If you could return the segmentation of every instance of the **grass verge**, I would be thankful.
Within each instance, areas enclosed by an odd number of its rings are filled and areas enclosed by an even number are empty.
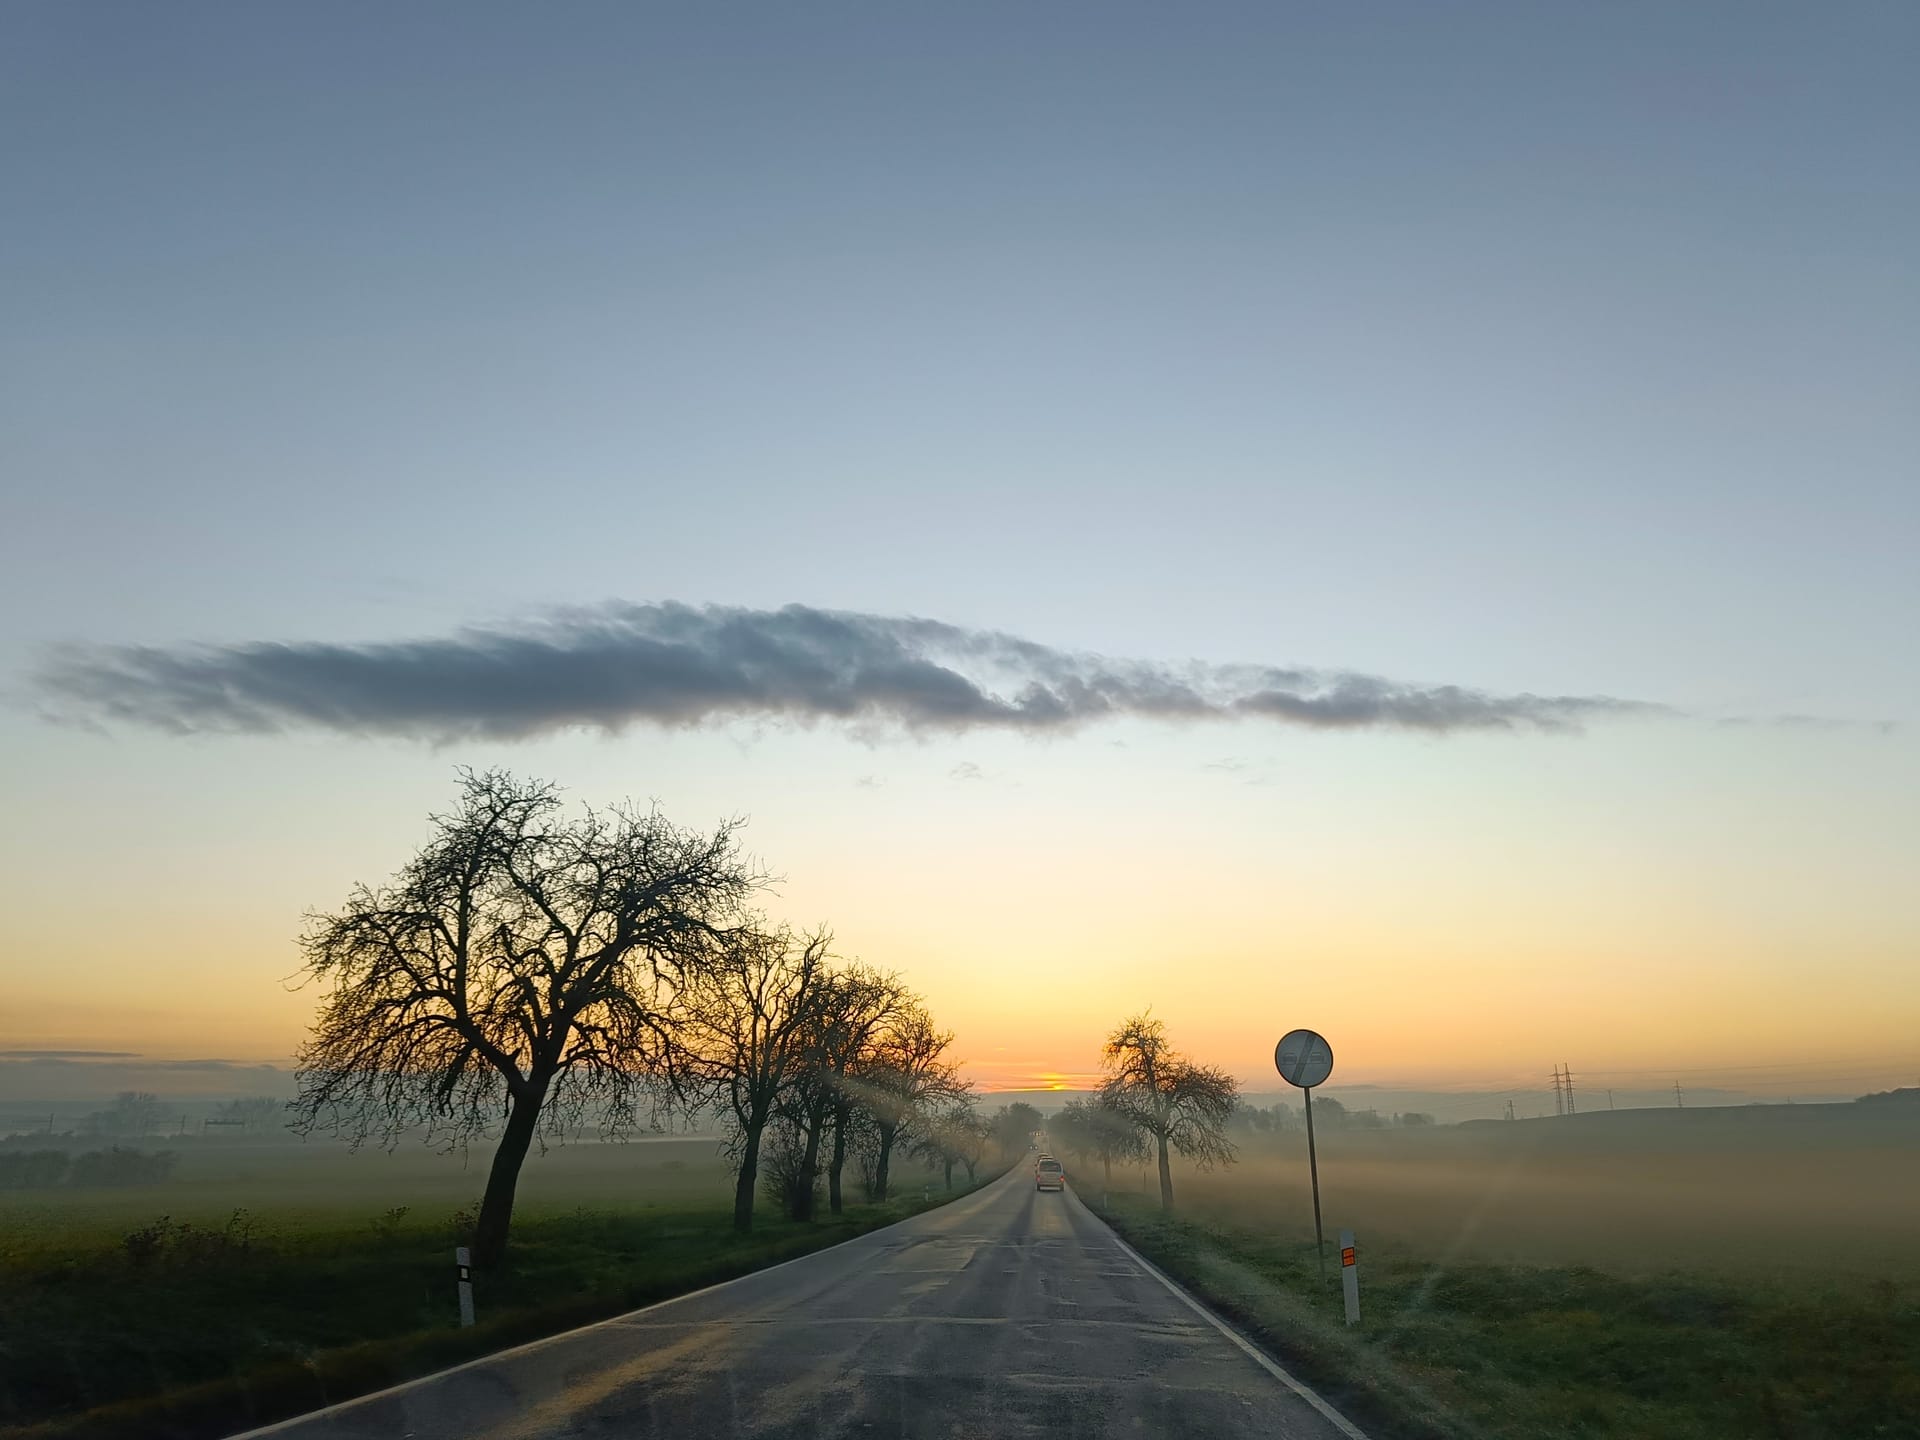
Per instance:
[[[1348,1329],[1332,1256],[1327,1283],[1318,1277],[1314,1246],[1217,1221],[1164,1215],[1145,1198],[1116,1194],[1100,1213],[1138,1250],[1258,1341],[1379,1440],[1724,1440],[1920,1437],[1920,1287],[1884,1280],[1815,1287],[1692,1275],[1632,1278],[1586,1268],[1444,1263],[1371,1245],[1361,1254],[1362,1324]]]
[[[235,1227],[148,1226],[123,1238],[17,1260],[0,1277],[0,1440],[208,1440],[351,1398],[488,1353],[629,1311],[850,1239],[966,1194],[973,1186],[925,1193],[918,1185],[883,1205],[854,1205],[805,1225],[760,1216],[751,1235],[735,1235],[724,1205],[689,1209],[532,1215],[516,1221],[510,1258],[498,1272],[476,1278],[476,1326],[457,1328],[451,1229],[385,1220],[357,1226],[259,1233],[242,1221]]]

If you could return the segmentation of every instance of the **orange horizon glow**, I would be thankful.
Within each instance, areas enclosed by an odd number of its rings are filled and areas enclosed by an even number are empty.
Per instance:
[[[1326,771],[1338,739],[1310,737],[1271,742],[1306,777],[1275,813],[1262,792],[1192,783],[1187,739],[1134,732],[1122,763],[1097,746],[1050,748],[1042,765],[1012,740],[968,742],[991,767],[1027,764],[1018,787],[954,786],[936,760],[905,755],[886,789],[856,791],[845,813],[813,809],[808,788],[835,753],[817,736],[760,739],[748,760],[711,735],[673,742],[710,766],[674,769],[662,809],[697,820],[764,786],[773,801],[753,821],[754,848],[793,867],[767,908],[799,925],[835,916],[836,952],[897,972],[956,1038],[951,1054],[984,1095],[1096,1088],[1102,1041],[1127,1016],[1151,1007],[1178,1049],[1260,1091],[1274,1091],[1273,1042],[1299,1024],[1329,1036],[1335,1083],[1432,1089],[1545,1085],[1550,1066],[1566,1061],[1579,1074],[1737,1074],[1786,1095],[1821,1065],[1835,1094],[1914,1084],[1920,1062],[1910,1018],[1920,1011],[1919,935],[1900,838],[1910,813],[1872,767],[1821,774],[1783,737],[1622,733],[1504,746],[1458,738],[1433,749],[1371,742],[1366,764]],[[300,915],[404,864],[448,786],[439,762],[391,761],[418,789],[392,795],[357,784],[286,795],[308,821],[293,835],[256,785],[219,789],[228,750],[167,750],[168,775],[205,785],[190,838],[158,847],[136,826],[114,862],[148,888],[76,928],[93,892],[61,857],[94,845],[85,808],[49,808],[51,835],[14,858],[31,905],[18,906],[12,953],[50,960],[0,973],[0,1048],[96,1049],[289,1066],[322,993],[290,986]],[[585,746],[518,762],[527,773],[554,772],[597,801],[639,788],[619,749]],[[1730,787],[1745,764],[1793,792],[1794,815],[1836,811],[1827,828],[1767,822],[1767,806]],[[1819,841],[1845,818],[1862,840],[1846,848]]]

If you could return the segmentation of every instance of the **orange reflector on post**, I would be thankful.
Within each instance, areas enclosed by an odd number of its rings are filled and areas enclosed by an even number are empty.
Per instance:
[[[1342,1229],[1339,1238],[1346,1322],[1350,1327],[1360,1321],[1355,1236],[1351,1230]]]

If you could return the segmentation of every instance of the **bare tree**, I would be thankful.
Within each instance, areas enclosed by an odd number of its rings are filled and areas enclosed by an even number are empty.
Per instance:
[[[829,974],[827,968],[830,933],[823,928],[800,936],[785,927],[742,926],[718,938],[705,962],[690,973],[673,1006],[669,1068],[682,1098],[719,1109],[731,1124],[731,1151],[737,1168],[733,1227],[743,1233],[751,1230],[762,1137],[779,1104],[795,1084],[805,1065],[810,1034]]]
[[[1103,1167],[1103,1181],[1111,1189],[1111,1167],[1114,1162],[1137,1163],[1147,1158],[1148,1149],[1144,1135],[1127,1116],[1096,1099],[1072,1099],[1049,1122],[1050,1131],[1064,1151],[1084,1161],[1099,1160]]]
[[[263,1130],[277,1127],[288,1107],[286,1102],[271,1096],[251,1096],[232,1100],[219,1108],[219,1118],[239,1125],[246,1131]]]
[[[1203,1168],[1232,1162],[1235,1152],[1223,1129],[1237,1099],[1237,1084],[1222,1071],[1194,1063],[1171,1048],[1161,1022],[1144,1013],[1126,1020],[1109,1038],[1102,1053],[1106,1079],[1100,1094],[1100,1105],[1124,1118],[1153,1145],[1157,1160],[1163,1208],[1171,1209],[1173,1196],[1169,1151],[1177,1151]]]
[[[955,1093],[930,1108],[920,1134],[912,1143],[913,1153],[942,1168],[945,1190],[953,1189],[953,1171],[956,1164],[965,1163],[971,1176],[983,1151],[986,1132],[985,1122],[977,1112],[970,1086],[961,1083]]]
[[[1002,1158],[1010,1162],[1024,1155],[1033,1148],[1035,1135],[1045,1124],[1044,1118],[1037,1108],[1023,1100],[998,1107],[987,1119],[989,1134],[1001,1152]]]
[[[784,1111],[801,1133],[800,1166],[809,1177],[821,1172],[821,1148],[831,1132],[831,1159],[826,1167],[830,1213],[843,1212],[842,1182],[850,1135],[853,1101],[847,1078],[869,1058],[875,1033],[887,1022],[906,994],[895,977],[855,963],[828,973],[804,1037],[803,1062]],[[793,1186],[790,1216],[798,1220],[812,1219],[815,1192],[810,1184]]]
[[[860,1107],[872,1118],[875,1134],[873,1197],[877,1202],[888,1197],[891,1158],[897,1145],[913,1139],[939,1105],[966,1093],[955,1066],[942,1058],[954,1039],[951,1031],[938,1031],[924,1005],[915,1000],[898,1005],[889,1021],[877,1033],[869,1054],[848,1077],[848,1086]]]
[[[662,1062],[664,996],[691,962],[707,953],[761,877],[737,853],[735,824],[703,836],[628,807],[565,817],[556,786],[496,772],[462,772],[460,802],[450,814],[431,817],[431,839],[385,888],[358,887],[338,913],[313,915],[303,940],[307,977],[330,986],[300,1057],[296,1130],[329,1129],[361,1144],[371,1136],[392,1147],[413,1126],[450,1145],[465,1145],[503,1121],[475,1229],[475,1261],[495,1265],[505,1250],[519,1172],[532,1141],[590,1113],[609,1134],[630,1128]]]
[[[117,1094],[111,1106],[88,1117],[87,1128],[106,1135],[143,1137],[158,1127],[162,1120],[161,1102],[155,1093],[140,1091],[122,1091]]]
[[[956,1131],[958,1145],[957,1158],[966,1166],[969,1184],[976,1182],[978,1166],[985,1160],[991,1137],[985,1121],[975,1112],[969,1112],[969,1123],[962,1129]]]

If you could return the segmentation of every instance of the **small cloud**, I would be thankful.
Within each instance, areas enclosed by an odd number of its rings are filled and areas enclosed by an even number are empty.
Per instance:
[[[866,774],[856,778],[855,783],[857,787],[871,789],[885,788],[885,778],[871,774]]]
[[[1247,762],[1236,757],[1225,757],[1221,759],[1205,763],[1202,768],[1206,770],[1232,774],[1238,774],[1248,769]]]
[[[1897,722],[1887,720],[1858,722],[1833,717],[1791,712],[1768,715],[1723,717],[1714,722],[1717,728],[1762,728],[1820,732],[1828,732],[1854,728],[1861,725],[1884,734],[1895,728]]]
[[[949,778],[959,781],[968,782],[985,780],[986,776],[976,763],[969,761],[965,761],[953,767],[949,774]]]
[[[248,1062],[214,1058],[153,1062],[153,1068],[169,1070],[213,1071],[264,1071],[282,1073],[284,1068],[264,1062]]]

